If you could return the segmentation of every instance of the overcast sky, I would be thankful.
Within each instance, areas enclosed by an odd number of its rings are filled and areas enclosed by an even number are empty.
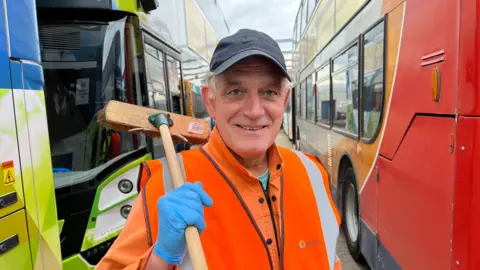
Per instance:
[[[242,28],[250,28],[264,32],[271,36],[275,39],[292,38],[293,34],[294,19],[299,6],[300,0],[218,0],[225,17],[231,33],[233,33]]]

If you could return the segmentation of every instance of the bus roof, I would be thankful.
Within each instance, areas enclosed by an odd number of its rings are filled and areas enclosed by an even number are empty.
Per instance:
[[[148,12],[157,8],[158,5],[156,0],[140,0],[140,5],[137,5],[138,0],[71,0],[67,1],[61,0],[37,0],[36,3],[37,7],[44,8],[76,8],[83,9],[81,8],[96,9],[115,10],[128,12],[136,14],[138,12]]]

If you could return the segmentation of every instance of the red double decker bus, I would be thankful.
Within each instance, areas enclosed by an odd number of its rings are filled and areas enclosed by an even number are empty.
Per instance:
[[[365,262],[373,269],[480,269],[480,257],[475,256],[480,236],[480,126],[479,56],[480,50],[480,1],[448,0],[302,0],[294,29],[294,88],[292,92],[293,140],[300,150],[318,155],[330,173],[332,189],[343,218],[343,227],[349,250],[356,260]]]

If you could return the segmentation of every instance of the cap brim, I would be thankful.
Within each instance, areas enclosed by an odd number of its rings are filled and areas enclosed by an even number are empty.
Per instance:
[[[267,53],[264,52],[260,50],[246,50],[235,55],[230,58],[217,67],[216,69],[211,71],[216,75],[219,75],[238,62],[248,57],[253,56],[262,56],[266,57],[276,64],[278,67],[291,83],[291,79],[286,69],[274,58]]]

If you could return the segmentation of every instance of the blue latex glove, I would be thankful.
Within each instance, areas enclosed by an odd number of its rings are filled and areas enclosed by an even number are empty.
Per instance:
[[[209,195],[204,191],[201,182],[195,183],[186,183],[178,188],[173,190],[160,198],[157,203],[158,209],[158,237],[153,251],[165,261],[171,264],[179,265],[182,261],[186,251],[185,228],[190,225],[196,226],[200,234],[206,227],[204,216],[203,205],[210,207],[214,204]]]

